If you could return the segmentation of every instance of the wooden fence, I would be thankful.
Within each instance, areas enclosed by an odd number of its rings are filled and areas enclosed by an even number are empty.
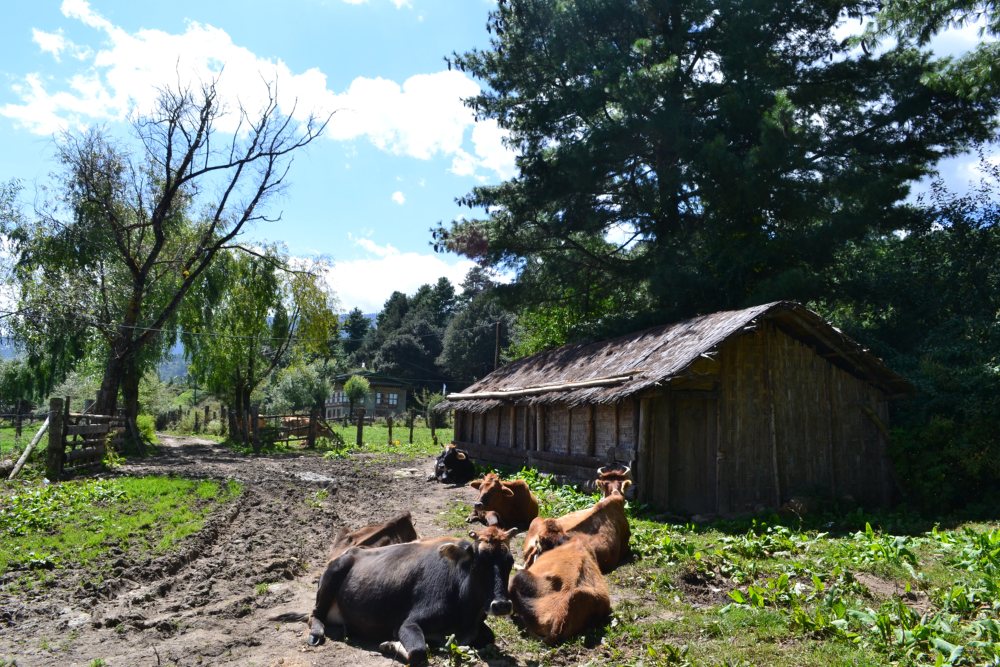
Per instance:
[[[71,474],[101,466],[109,447],[120,448],[125,426],[124,420],[117,416],[99,415],[69,412],[69,401],[57,398],[50,399],[48,443],[46,472],[49,480],[57,480]]]

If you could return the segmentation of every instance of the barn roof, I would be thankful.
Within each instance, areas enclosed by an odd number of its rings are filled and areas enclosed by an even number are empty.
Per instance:
[[[568,345],[518,360],[499,368],[461,392],[450,394],[438,409],[458,408],[475,412],[484,412],[509,401],[524,404],[562,403],[572,405],[592,403],[613,403],[682,376],[701,356],[710,356],[727,339],[754,329],[759,322],[772,321],[787,334],[814,347],[832,363],[877,386],[891,397],[909,393],[911,388],[908,382],[885,366],[883,362],[814,312],[795,302],[779,301],[740,310],[713,313],[593,343]]]

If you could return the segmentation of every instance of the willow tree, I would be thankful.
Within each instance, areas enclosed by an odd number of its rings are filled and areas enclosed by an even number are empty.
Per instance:
[[[121,393],[128,422],[134,427],[138,406],[138,385],[144,369],[153,363],[182,301],[223,249],[236,245],[249,224],[275,220],[265,213],[268,202],[283,188],[293,154],[319,136],[328,120],[312,117],[300,123],[279,109],[276,90],[268,85],[265,105],[257,110],[243,106],[228,112],[213,82],[196,89],[180,87],[162,90],[152,111],[133,121],[134,143],[118,145],[104,129],[66,135],[59,143],[59,158],[63,168],[56,197],[49,198],[31,223],[14,230],[19,242],[20,313],[24,327],[56,341],[68,331],[87,333],[105,358],[97,411],[114,413]]]
[[[900,227],[910,183],[932,172],[937,161],[992,136],[996,100],[964,97],[940,83],[947,65],[908,43],[870,53],[836,36],[839,23],[874,13],[878,3],[865,1],[774,0],[509,0],[499,2],[489,18],[491,47],[454,56],[451,64],[485,83],[481,93],[467,101],[481,119],[495,119],[517,151],[519,174],[502,184],[479,186],[460,201],[480,213],[436,229],[438,245],[515,274],[512,290],[528,313],[521,321],[569,338],[779,298],[813,299],[829,290],[826,271],[847,242]]]
[[[196,296],[181,311],[185,352],[191,360],[189,373],[211,392],[225,400],[231,407],[230,413],[241,418],[229,420],[231,426],[238,425],[231,437],[250,441],[248,426],[253,394],[294,352],[315,356],[325,355],[338,336],[339,320],[335,307],[335,298],[318,272],[291,268],[287,259],[272,247],[263,252],[229,251],[222,254],[195,289]]]

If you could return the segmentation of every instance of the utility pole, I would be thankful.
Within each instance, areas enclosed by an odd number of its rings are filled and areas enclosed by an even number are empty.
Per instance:
[[[500,321],[498,320],[495,325],[495,343],[494,366],[495,371],[498,367],[499,363],[500,345]]]

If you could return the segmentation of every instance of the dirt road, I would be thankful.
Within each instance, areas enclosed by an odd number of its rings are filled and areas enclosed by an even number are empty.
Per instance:
[[[208,441],[164,437],[159,455],[126,465],[121,472],[128,475],[169,474],[195,478],[234,479],[245,485],[241,498],[212,517],[202,532],[184,542],[179,553],[135,563],[124,553],[110,558],[96,578],[93,572],[61,571],[53,585],[28,593],[0,593],[0,658],[15,659],[18,667],[41,665],[90,665],[99,658],[109,667],[185,665],[342,665],[387,667],[395,664],[377,654],[377,647],[329,641],[317,648],[306,647],[303,623],[272,620],[284,614],[309,614],[332,534],[344,527],[351,529],[385,519],[402,509],[410,510],[421,537],[462,533],[446,529],[441,515],[455,502],[470,502],[476,493],[468,488],[452,488],[424,481],[433,468],[433,459],[392,465],[364,459],[326,460],[316,457],[243,457]]]

